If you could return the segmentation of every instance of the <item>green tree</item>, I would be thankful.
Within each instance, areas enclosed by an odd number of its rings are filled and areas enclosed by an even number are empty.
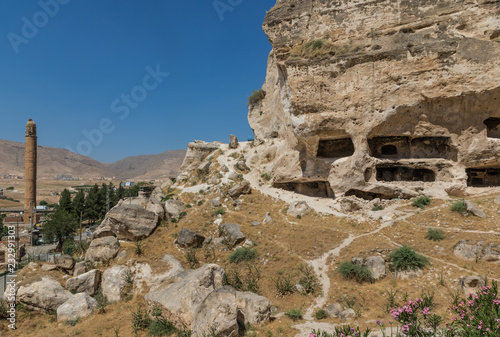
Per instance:
[[[72,212],[75,218],[79,220],[82,212],[84,211],[85,199],[85,195],[84,191],[80,189],[72,201]]]
[[[102,208],[102,203],[101,196],[99,192],[99,187],[96,183],[90,190],[86,198],[84,214],[85,218],[86,219],[90,220],[91,224],[95,224],[96,221],[100,219]]]
[[[121,184],[121,182],[120,181],[120,185],[116,193],[115,194],[116,198],[118,201],[125,198],[125,190]]]
[[[39,205],[43,206],[47,206],[48,204],[48,202],[44,200],[41,200],[39,203]]]
[[[114,207],[118,203],[120,199],[118,197],[117,192],[115,192],[115,188],[114,185],[110,182],[108,186],[109,195],[110,205],[110,209]]]
[[[7,235],[8,233],[8,227],[3,225],[3,219],[5,216],[4,214],[0,214],[0,241],[2,237]]]
[[[72,209],[71,195],[68,189],[64,189],[61,194],[59,202],[59,207],[60,207],[66,211],[66,212],[71,213]]]
[[[74,235],[76,235],[77,227],[78,224],[73,215],[58,205],[55,212],[51,214],[49,221],[46,222],[43,229],[43,236],[46,241],[50,241],[57,240],[58,244],[56,249],[61,250],[66,239],[73,239]]]

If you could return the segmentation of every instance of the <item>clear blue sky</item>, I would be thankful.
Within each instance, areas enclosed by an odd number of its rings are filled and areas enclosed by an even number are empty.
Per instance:
[[[24,143],[24,132],[27,119],[32,118],[37,123],[39,145],[72,149],[102,162],[113,162],[132,155],[161,153],[166,150],[183,149],[193,139],[227,141],[232,132],[243,141],[254,136],[248,124],[246,102],[253,89],[259,89],[265,79],[267,57],[271,46],[261,27],[266,12],[275,4],[275,0],[219,0],[217,11],[212,0],[176,1],[148,0],[45,0],[37,1],[1,0],[0,6],[0,138]],[[83,134],[84,129],[89,133],[89,138]]]

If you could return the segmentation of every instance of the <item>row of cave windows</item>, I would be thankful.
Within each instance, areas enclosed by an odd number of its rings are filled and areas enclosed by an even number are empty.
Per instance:
[[[380,167],[376,167],[376,177],[377,181],[391,182],[396,181],[413,181],[434,182],[436,178],[435,172],[429,169],[417,169],[399,166],[395,167]],[[314,197],[323,197],[334,198],[334,193],[328,181],[312,181],[310,182],[294,182],[274,183],[274,187]],[[500,168],[470,168],[466,170],[468,177],[467,185],[474,187],[489,187],[500,186]],[[357,191],[347,195],[355,195],[362,198],[371,197],[366,195],[358,195],[363,192]],[[365,179],[368,180],[371,174],[368,170]]]
[[[368,140],[369,146],[372,156],[383,158],[393,158],[397,156],[401,158],[443,158],[452,160],[456,160],[457,155],[457,151],[450,146],[450,137],[425,137],[413,138],[401,136],[402,137],[375,137]],[[318,145],[317,156],[325,158],[337,158],[353,156],[355,149],[351,138],[341,138],[343,139],[321,140]],[[500,118],[488,118],[483,122],[487,128],[487,136],[491,138],[500,138]]]

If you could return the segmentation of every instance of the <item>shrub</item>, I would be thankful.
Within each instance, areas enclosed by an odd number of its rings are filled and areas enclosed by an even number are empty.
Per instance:
[[[248,104],[249,106],[253,106],[254,105],[260,101],[265,98],[266,94],[267,93],[263,90],[261,89],[256,91],[254,90],[253,90],[252,94],[248,99]]]
[[[328,317],[328,315],[326,311],[322,309],[318,310],[314,313],[314,317],[318,320],[324,319]]]
[[[265,173],[261,175],[261,178],[263,178],[268,181],[272,180],[271,179],[271,176],[267,173]]]
[[[385,208],[381,205],[377,205],[379,206],[374,206],[372,209],[372,211],[380,211],[384,209]]]
[[[102,289],[103,288],[99,287],[94,297],[97,302],[96,307],[97,312],[101,314],[104,313],[105,313],[105,308],[109,303],[107,297],[102,293]]]
[[[141,256],[144,252],[144,250],[142,242],[139,241],[135,241],[135,254],[139,256]]]
[[[212,215],[223,215],[225,214],[225,210],[222,206],[221,208],[216,209],[212,211]]]
[[[247,265],[248,269],[245,275],[238,269],[229,270],[225,273],[223,283],[225,285],[230,285],[235,289],[239,291],[249,291],[254,293],[258,293],[260,289],[258,282],[260,278],[260,272],[258,268]]]
[[[151,320],[148,313],[146,309],[142,309],[139,305],[136,311],[131,310],[132,316],[132,326],[134,330],[134,331],[138,331],[145,330],[150,327],[151,321]]]
[[[43,206],[47,206],[48,204],[48,202],[44,200],[41,200],[39,203],[39,205]]]
[[[452,210],[450,211],[457,212],[463,214],[467,212],[467,206],[465,202],[466,201],[462,199],[453,203],[450,208]]]
[[[149,336],[170,336],[177,332],[177,330],[173,324],[169,321],[161,316],[156,316],[151,322],[149,326],[148,333]]]
[[[353,279],[360,283],[367,282],[373,283],[374,281],[371,272],[369,268],[361,265],[346,261],[347,262],[342,262],[338,268],[338,272],[346,279]]]
[[[69,255],[73,255],[75,250],[75,243],[73,239],[68,239],[64,241],[63,246],[63,254]]]
[[[307,46],[312,48],[313,51],[318,49],[322,47],[324,43],[324,41],[320,39],[308,43]]]
[[[71,320],[67,320],[63,323],[66,325],[69,325],[73,327],[79,322],[80,318],[78,316],[77,318]]]
[[[197,256],[197,253],[198,249],[194,248],[192,248],[185,251],[185,257],[191,269],[197,268],[199,265],[199,260]]]
[[[291,276],[290,275],[286,275],[282,272],[278,270],[277,277],[274,281],[276,289],[278,296],[284,296],[288,294],[292,294],[294,291],[294,287]]]
[[[416,270],[421,269],[430,263],[428,259],[414,251],[413,249],[406,245],[405,245],[400,248],[394,250],[390,255],[393,265],[395,271],[410,270]]]
[[[292,320],[296,321],[302,318],[302,309],[300,308],[298,309],[292,309],[286,312],[285,311],[285,315],[292,319]]]
[[[435,229],[429,228],[426,235],[426,239],[428,239],[434,241],[439,241],[444,239],[444,231],[441,229]]]
[[[249,261],[255,259],[256,255],[256,250],[251,248],[245,247],[244,248],[240,248],[236,249],[233,253],[230,254],[229,258],[229,262],[232,263],[238,263],[244,261]]]
[[[428,206],[431,202],[431,201],[430,197],[426,196],[422,196],[417,198],[412,202],[412,204],[415,208],[416,207],[423,209],[425,209],[425,206]]]
[[[316,275],[313,268],[311,266],[307,265],[302,265],[299,269],[300,274],[301,272],[301,277],[299,281],[299,284],[303,287],[303,291],[305,294],[314,293],[315,293],[316,289],[320,286],[320,284]]]

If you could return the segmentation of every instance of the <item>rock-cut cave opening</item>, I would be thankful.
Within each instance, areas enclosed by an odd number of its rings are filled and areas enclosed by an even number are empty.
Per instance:
[[[429,169],[419,169],[400,166],[393,167],[387,166],[376,166],[376,177],[377,181],[391,182],[396,181],[415,181],[430,182],[434,182],[436,178],[435,176],[435,172]]]
[[[500,138],[500,118],[496,118],[492,117],[490,118],[489,118],[484,121],[484,125],[486,125],[487,129],[487,137],[492,138]]]
[[[314,197],[333,198],[335,197],[333,192],[328,181],[312,181],[308,182],[286,182],[274,183],[273,187],[305,195]]]
[[[354,145],[351,138],[342,138],[339,139],[320,140],[318,146],[317,157],[328,158],[335,158],[348,157],[353,155],[355,150]]]
[[[500,186],[500,168],[468,168],[466,170],[468,178],[467,185],[473,187],[495,187]]]

